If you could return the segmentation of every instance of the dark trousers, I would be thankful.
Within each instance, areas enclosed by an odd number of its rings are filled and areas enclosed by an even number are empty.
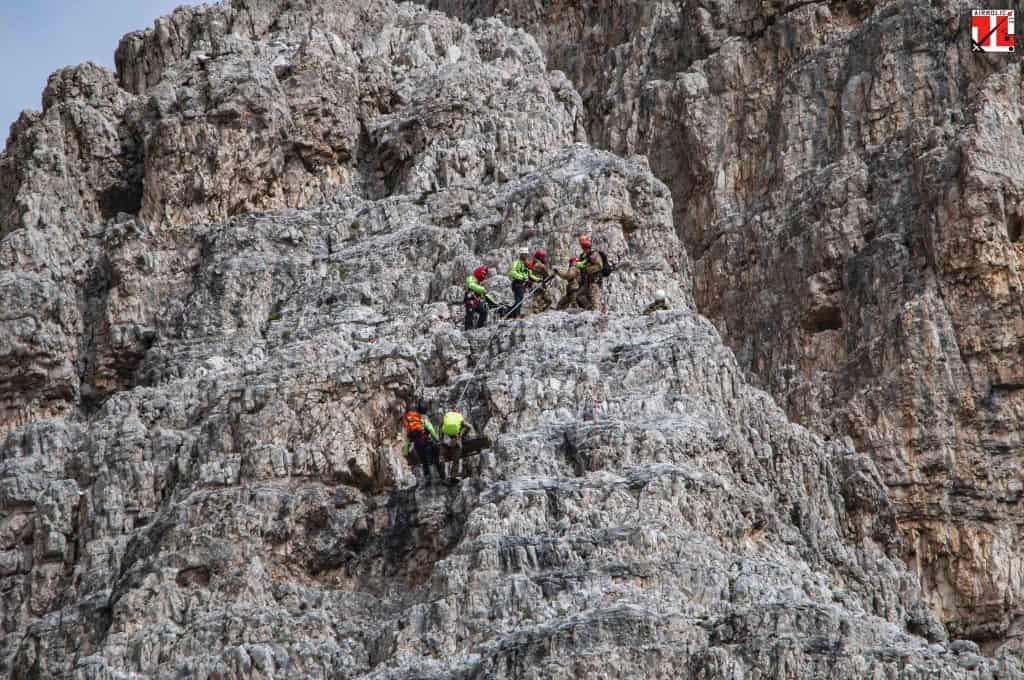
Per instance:
[[[527,285],[525,281],[512,281],[512,288],[514,295],[514,304],[507,318],[519,318],[522,310],[522,305]]]
[[[439,478],[444,479],[445,477],[444,469],[440,461],[438,448],[425,433],[414,440],[414,446],[423,468],[425,479],[429,481],[432,477],[430,468],[432,466],[437,469]]]
[[[485,301],[481,300],[473,304],[465,304],[465,310],[466,314],[464,324],[465,330],[470,330],[474,328],[481,328],[486,326],[488,309]]]

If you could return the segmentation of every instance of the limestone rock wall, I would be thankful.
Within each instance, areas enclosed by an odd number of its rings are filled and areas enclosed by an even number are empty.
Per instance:
[[[686,2],[633,0],[535,3],[516,0],[432,0],[427,4],[466,19],[495,15],[534,34],[554,67],[564,70],[583,95],[594,144],[624,154],[643,153],[674,195],[678,231],[693,258],[697,307],[714,321],[745,367],[753,371],[793,418],[823,433],[850,437],[877,461],[898,509],[906,560],[922,577],[931,606],[952,629],[988,645],[1018,647],[1022,621],[1021,464],[1022,285],[1020,248],[1024,175],[1024,103],[1019,55],[973,55],[969,39],[970,2]]]
[[[755,388],[712,324],[695,313],[693,265],[673,217],[680,211],[644,157],[623,158],[586,146],[584,101],[561,72],[548,70],[535,39],[492,19],[468,26],[414,5],[340,1],[329,3],[261,2],[182,10],[121,42],[117,76],[88,65],[57,73],[48,85],[44,112],[22,115],[0,160],[0,287],[10,301],[0,315],[0,674],[10,678],[665,677],[1024,678],[1013,656],[986,658],[975,642],[950,639],[928,608],[918,581],[901,561],[898,509],[878,467],[846,438],[825,439],[790,421],[769,395]],[[506,266],[517,245],[543,246],[562,264],[586,230],[619,266],[602,290],[607,314],[554,312],[462,332],[462,280],[479,263],[493,268],[492,291],[509,300]],[[402,458],[399,416],[417,402],[434,415],[454,405],[495,442],[450,484],[425,485]],[[644,318],[636,314],[659,287],[668,291],[675,309]]]

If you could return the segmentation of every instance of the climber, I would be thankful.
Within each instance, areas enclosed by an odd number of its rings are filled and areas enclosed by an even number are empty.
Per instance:
[[[512,280],[512,288],[514,295],[514,303],[512,309],[509,313],[507,318],[519,318],[522,311],[523,300],[527,289],[531,283],[531,279],[529,265],[530,260],[529,255],[529,250],[525,247],[521,248],[517,257],[513,261],[509,272],[509,276]]]
[[[667,296],[664,290],[656,290],[654,302],[646,307],[643,311],[642,314],[646,316],[658,311],[669,310],[670,308],[667,302]]]
[[[592,247],[591,238],[585,235],[579,238],[579,242],[583,251],[576,265],[580,273],[580,288],[577,298],[577,302],[581,308],[594,311],[600,311],[600,288],[603,278],[604,263],[601,253]]]
[[[532,307],[532,312],[535,314],[545,312],[551,307],[552,301],[546,289],[547,284],[553,276],[547,267],[546,262],[547,252],[541,248],[534,252],[533,265],[530,271],[531,278],[538,287],[533,294]]]
[[[464,297],[465,315],[464,329],[468,331],[477,328],[483,328],[487,323],[488,304],[497,304],[492,296],[487,292],[483,284],[489,273],[486,267],[480,266],[466,279],[466,286],[467,290]]]
[[[431,483],[431,465],[437,469],[439,477],[442,481],[445,477],[443,465],[440,463],[438,447],[439,439],[436,431],[430,420],[419,411],[410,409],[404,415],[402,421],[406,433],[407,439],[403,449],[403,455],[412,462],[409,455],[411,447],[422,467],[426,483]]]
[[[453,461],[450,477],[461,476],[461,471],[463,455],[463,437],[468,432],[475,433],[475,429],[466,420],[458,408],[454,408],[444,414],[442,424],[442,436],[441,440],[442,450],[442,462],[449,460]]]
[[[558,277],[567,281],[566,291],[556,307],[557,310],[561,311],[567,309],[576,302],[580,287],[580,272],[576,265],[579,260],[574,257],[570,259],[565,273],[558,270],[555,272]]]

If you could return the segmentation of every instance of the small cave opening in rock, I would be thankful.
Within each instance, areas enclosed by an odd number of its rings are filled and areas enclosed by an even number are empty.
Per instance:
[[[176,577],[176,582],[179,587],[187,588],[188,587],[204,587],[208,585],[210,581],[210,572],[208,568],[204,567],[197,567],[193,568],[186,568],[179,571]]]
[[[97,197],[98,206],[103,219],[108,220],[116,217],[122,213],[136,216],[141,211],[143,190],[141,179],[137,181],[130,181],[124,184],[114,185],[100,192]]]
[[[839,330],[843,328],[842,312],[838,307],[832,306],[818,308],[808,314],[803,325],[805,329],[813,334],[834,330]]]
[[[1021,240],[1022,232],[1024,232],[1024,216],[1017,214],[1011,214],[1007,216],[1006,225],[1007,235],[1010,243],[1019,243]]]

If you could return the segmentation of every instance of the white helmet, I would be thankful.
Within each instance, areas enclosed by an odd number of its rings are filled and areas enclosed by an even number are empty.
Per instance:
[[[663,302],[667,300],[667,296],[665,290],[660,289],[655,292],[655,301]]]

